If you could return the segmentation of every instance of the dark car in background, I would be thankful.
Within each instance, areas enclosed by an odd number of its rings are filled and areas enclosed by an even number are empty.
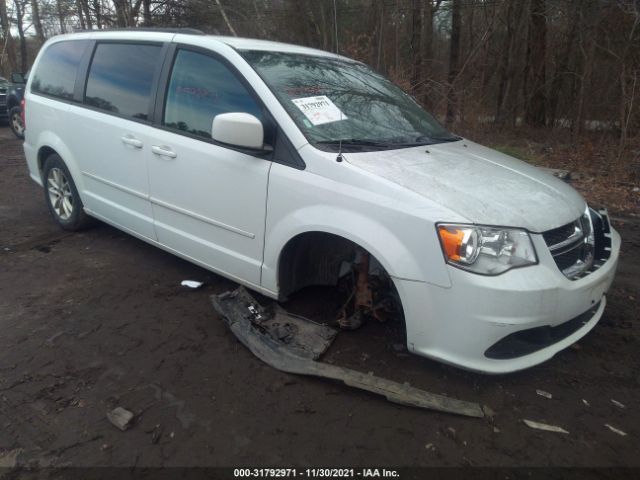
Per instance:
[[[7,100],[7,96],[9,88],[9,82],[4,78],[0,76],[0,120],[6,120],[8,117]]]
[[[20,73],[12,73],[10,82],[0,76],[0,120],[8,120],[12,131],[19,138],[24,138],[24,124],[22,119],[21,104],[24,94],[24,90],[27,76]]]

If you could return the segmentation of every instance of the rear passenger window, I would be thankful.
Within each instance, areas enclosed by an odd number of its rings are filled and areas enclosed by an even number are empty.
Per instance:
[[[86,41],[62,41],[64,42],[54,43],[46,49],[38,63],[31,86],[31,92],[44,94],[64,99],[73,100],[75,81],[78,67],[88,42]]]
[[[91,64],[87,81],[85,96],[85,103],[96,108],[121,115],[138,119],[147,120],[150,102],[153,79],[157,63],[160,59],[161,46],[155,45],[104,43],[98,44]]]
[[[262,120],[262,113],[261,108],[234,74],[221,62],[209,56],[186,50],[179,50],[174,63],[168,88],[164,119],[165,126],[200,136],[210,139],[213,118],[218,114],[232,112],[242,112],[252,114]]]

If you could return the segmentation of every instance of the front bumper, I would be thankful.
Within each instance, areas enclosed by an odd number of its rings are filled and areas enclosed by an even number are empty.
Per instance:
[[[395,279],[395,283],[401,297],[406,320],[408,349],[412,352],[463,368],[486,373],[506,373],[523,369],[546,361],[587,334],[601,318],[606,304],[606,294],[614,278],[621,242],[619,234],[611,228],[611,256],[597,271],[577,280],[569,280],[560,272],[541,234],[531,236],[540,260],[539,265],[511,270],[499,276],[484,276],[471,273],[449,266],[452,287],[444,288],[426,283]],[[512,343],[495,355],[495,345],[508,343],[505,337],[526,339],[528,333],[519,333],[530,329],[534,332],[555,332],[540,342],[537,348],[523,348],[519,353],[517,345]]]

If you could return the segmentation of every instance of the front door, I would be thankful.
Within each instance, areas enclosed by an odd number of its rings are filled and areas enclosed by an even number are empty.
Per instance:
[[[231,112],[245,112],[261,117],[262,110],[258,103],[229,68],[219,59],[202,52],[179,48],[175,52],[166,90],[164,110],[162,116],[162,129],[156,129],[150,144],[149,174],[150,196],[158,241],[170,249],[224,275],[256,285],[260,285],[260,273],[262,261],[268,176],[271,162],[254,155],[214,143],[211,138],[212,120],[217,114]]]

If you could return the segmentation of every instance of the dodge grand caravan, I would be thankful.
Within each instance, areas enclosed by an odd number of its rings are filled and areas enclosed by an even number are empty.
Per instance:
[[[359,62],[327,52],[273,42],[176,32],[111,31],[62,35],[48,41],[39,54],[27,84],[25,154],[32,179],[44,187],[45,200],[55,221],[64,229],[79,230],[93,217],[279,301],[309,285],[333,285],[350,273],[358,290],[340,319],[349,327],[365,316],[380,318],[391,302],[401,307],[409,351],[461,367],[489,373],[511,372],[543,362],[587,334],[601,318],[618,259],[621,238],[610,225],[605,210],[590,208],[576,191],[563,182],[530,165],[450,133],[397,86]],[[379,292],[386,282],[389,299]]]

